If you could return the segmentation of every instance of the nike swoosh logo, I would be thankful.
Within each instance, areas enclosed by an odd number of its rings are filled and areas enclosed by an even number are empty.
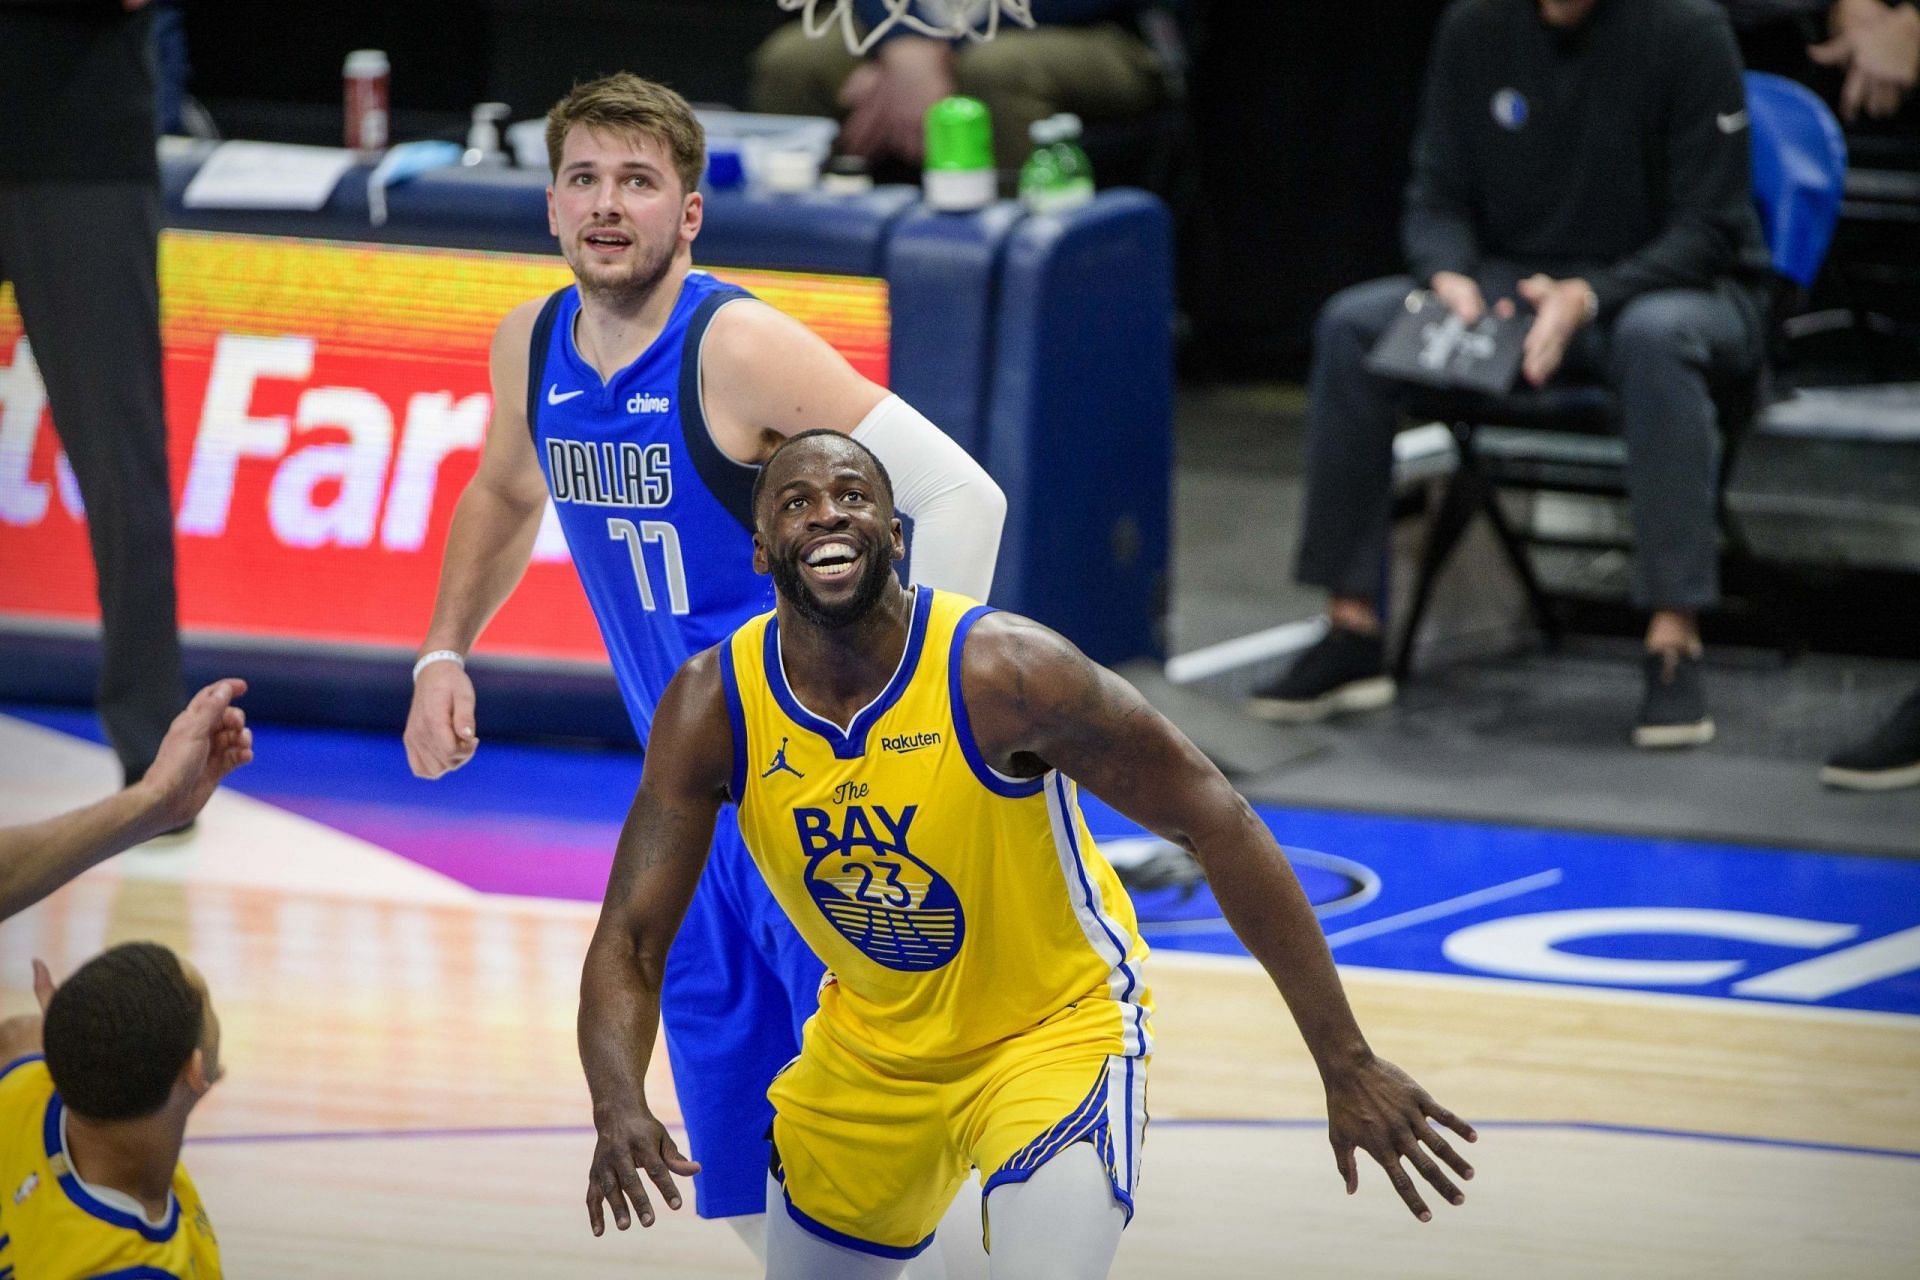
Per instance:
[[[1720,131],[1727,134],[1731,134],[1745,127],[1748,122],[1748,113],[1744,109],[1730,113],[1716,115],[1716,124]]]
[[[559,391],[557,384],[551,385],[547,394],[547,404],[552,405],[558,405],[578,396],[585,394],[584,389],[578,389],[563,393]]]

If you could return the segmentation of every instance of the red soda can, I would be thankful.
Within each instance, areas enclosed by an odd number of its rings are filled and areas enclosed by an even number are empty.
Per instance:
[[[345,147],[364,153],[377,153],[387,147],[389,131],[389,97],[390,65],[386,54],[380,50],[357,50],[348,54],[343,67],[345,122]]]

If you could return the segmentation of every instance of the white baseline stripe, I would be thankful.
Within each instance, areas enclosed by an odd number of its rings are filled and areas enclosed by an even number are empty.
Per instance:
[[[1173,684],[1192,683],[1236,668],[1302,651],[1320,639],[1327,629],[1324,617],[1286,624],[1171,657],[1165,664],[1165,676]]]
[[[1854,1025],[1876,1025],[1905,1030],[1920,1029],[1920,1015],[1801,1004],[1767,999],[1748,999],[1651,990],[1589,987],[1560,982],[1501,978],[1446,972],[1341,964],[1342,980],[1502,996],[1641,1007],[1689,1006],[1702,1014]],[[1225,973],[1238,972],[1264,976],[1264,970],[1252,956],[1180,951],[1161,947],[1148,960],[1149,974],[1178,969]]]
[[[1563,877],[1563,871],[1556,868],[1349,928],[1327,935],[1327,942],[1330,948],[1396,931],[1400,929],[1463,911],[1486,903],[1518,896],[1559,883]]]

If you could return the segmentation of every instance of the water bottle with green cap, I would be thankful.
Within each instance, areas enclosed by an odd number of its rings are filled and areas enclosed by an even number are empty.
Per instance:
[[[926,156],[923,172],[923,194],[928,205],[939,210],[962,211],[980,208],[992,203],[997,193],[997,180],[992,149],[990,116],[986,105],[974,97],[956,96],[939,100],[928,109],[926,120]]]

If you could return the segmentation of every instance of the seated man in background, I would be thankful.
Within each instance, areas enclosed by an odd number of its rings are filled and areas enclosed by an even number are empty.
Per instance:
[[[1401,237],[1412,274],[1369,282],[1338,293],[1319,314],[1309,389],[1306,504],[1297,577],[1330,591],[1330,630],[1287,674],[1254,695],[1255,712],[1295,722],[1391,702],[1378,601],[1390,525],[1392,441],[1399,425],[1400,386],[1365,370],[1362,361],[1416,288],[1428,287],[1469,324],[1489,306],[1532,308],[1520,376],[1537,388],[1563,373],[1606,382],[1619,398],[1634,542],[1633,599],[1652,614],[1645,635],[1645,695],[1633,741],[1644,747],[1694,745],[1711,740],[1696,615],[1719,599],[1715,491],[1720,445],[1712,389],[1752,374],[1762,357],[1767,255],[1750,195],[1749,138],[1740,63],[1725,13],[1709,0],[1457,0],[1442,17],[1429,63]]]
[[[9,1194],[0,1204],[0,1275],[38,1280],[112,1276],[220,1280],[217,1239],[180,1155],[188,1114],[219,1078],[219,1025],[202,975],[166,948],[147,941],[118,945],[87,962],[56,990],[44,965],[34,961],[34,984],[44,1018],[14,1018],[0,1026],[0,1182]]]
[[[925,112],[934,102],[958,92],[983,100],[991,113],[996,165],[1016,169],[1031,149],[1028,130],[1033,122],[1066,110],[1091,121],[1138,114],[1158,106],[1168,95],[1165,73],[1133,23],[1140,13],[1156,7],[1155,0],[1033,0],[1031,11],[1038,26],[1030,30],[1003,19],[992,41],[938,41],[901,26],[892,27],[864,57],[849,52],[837,23],[812,38],[796,20],[763,43],[754,60],[751,105],[757,111],[843,118],[838,151],[875,162],[887,158],[917,165],[923,160]],[[886,0],[852,0],[863,31],[875,28],[890,13]],[[916,11],[938,22],[954,0],[916,0]]]

